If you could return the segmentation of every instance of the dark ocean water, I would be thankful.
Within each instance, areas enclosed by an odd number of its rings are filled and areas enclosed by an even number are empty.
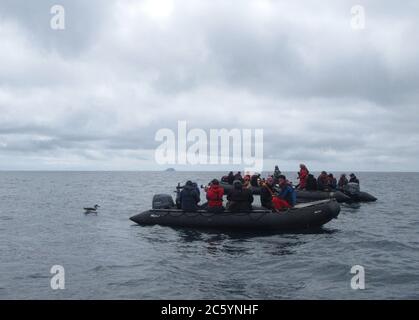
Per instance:
[[[150,207],[153,193],[172,193],[177,182],[183,182],[190,178],[205,184],[218,173],[157,172],[0,172],[0,299],[228,299],[374,299],[419,298],[419,227],[418,196],[419,174],[395,173],[359,173],[362,189],[378,197],[379,202],[357,206],[343,206],[339,218],[326,225],[321,232],[302,234],[284,234],[272,235],[205,232],[164,227],[137,227],[127,218]],[[50,267],[61,264],[65,269],[65,290],[52,290],[50,286]],[[362,265],[365,269],[366,290],[352,290],[350,268],[355,265]],[[84,216],[82,208],[97,203],[101,205],[99,215]]]

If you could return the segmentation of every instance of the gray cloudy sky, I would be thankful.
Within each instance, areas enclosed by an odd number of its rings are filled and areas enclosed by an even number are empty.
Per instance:
[[[299,163],[304,162],[312,169],[342,170],[419,171],[419,143],[419,1],[314,1],[175,0],[127,1],[71,0],[0,0],[0,170],[20,169],[63,170],[137,170],[162,169],[154,161],[154,150],[160,144],[153,139],[159,128],[177,128],[177,120],[187,120],[189,128],[264,128],[264,156],[266,170],[276,163],[286,170],[296,170]],[[50,29],[50,7],[55,4],[62,4],[66,11],[66,30]],[[351,29],[351,6],[363,5],[366,15],[365,30]],[[178,167],[195,170],[202,167]]]

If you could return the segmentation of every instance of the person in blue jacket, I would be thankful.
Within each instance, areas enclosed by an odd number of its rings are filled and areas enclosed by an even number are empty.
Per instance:
[[[183,211],[194,212],[198,210],[199,208],[198,204],[200,201],[200,197],[198,193],[196,188],[191,181],[187,181],[180,194],[179,200],[181,208]]]
[[[294,189],[290,183],[286,178],[284,175],[280,175],[278,178],[281,191],[279,195],[280,198],[286,201],[292,207],[296,205],[296,193]]]

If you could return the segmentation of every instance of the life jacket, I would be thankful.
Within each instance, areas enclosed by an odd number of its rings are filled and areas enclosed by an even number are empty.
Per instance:
[[[299,173],[300,185],[300,189],[304,189],[306,185],[307,178],[309,174],[309,172],[306,168],[302,168]]]
[[[304,179],[307,178],[307,177],[309,173],[309,172],[306,168],[302,168],[300,171],[300,179]]]
[[[291,208],[291,207],[288,202],[276,196],[275,195],[272,199],[272,203],[273,203],[275,209],[279,210],[287,208]]]
[[[208,207],[221,207],[223,204],[223,200],[224,190],[222,187],[215,185],[213,185],[208,189],[206,197],[208,201]]]

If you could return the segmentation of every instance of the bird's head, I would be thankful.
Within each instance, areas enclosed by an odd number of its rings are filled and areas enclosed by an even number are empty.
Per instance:
[[[96,204],[94,207],[95,207],[95,209],[99,208],[100,206]]]

